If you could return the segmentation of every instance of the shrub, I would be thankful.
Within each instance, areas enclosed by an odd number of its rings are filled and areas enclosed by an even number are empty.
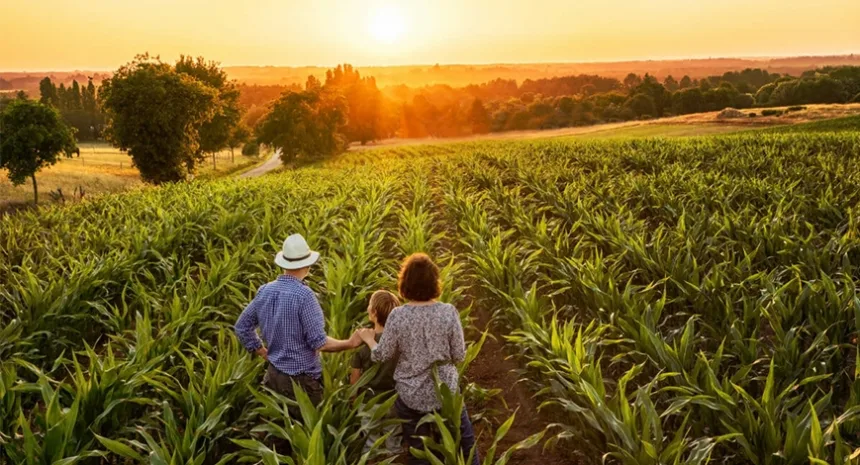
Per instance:
[[[791,112],[805,110],[806,108],[805,106],[799,105],[797,105],[795,106],[787,107],[786,112]]]
[[[754,112],[752,112],[747,115],[751,118],[752,118],[757,116],[758,115]]]
[[[764,110],[761,112],[762,116],[780,116],[784,113],[782,110],[768,109],[769,110]]]
[[[260,148],[259,143],[253,141],[245,144],[242,149],[242,155],[249,156],[258,156],[260,152]]]

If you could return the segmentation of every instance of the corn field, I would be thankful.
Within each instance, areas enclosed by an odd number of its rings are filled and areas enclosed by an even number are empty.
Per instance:
[[[496,448],[515,418],[493,426],[483,464],[505,464],[517,449],[540,444],[569,451],[582,464],[745,464],[856,463],[860,455],[860,369],[857,336],[860,329],[858,208],[860,200],[860,134],[754,134],[697,138],[600,141],[553,140],[416,146],[347,154],[326,163],[251,180],[224,180],[173,185],[4,217],[0,227],[0,464],[215,464],[230,463],[351,464],[383,459],[376,448],[363,454],[363,417],[375,428],[388,421],[372,407],[393,401],[382,397],[367,400],[348,384],[349,354],[324,355],[325,400],[318,408],[299,396],[302,418],[289,418],[286,401],[261,389],[263,361],[245,353],[230,327],[258,287],[276,276],[273,255],[286,235],[298,231],[325,257],[309,278],[326,312],[328,334],[343,338],[364,322],[367,297],[376,289],[394,287],[398,262],[410,252],[427,251],[443,266],[444,299],[461,307],[466,324],[475,308],[489,312],[545,412],[556,421],[541,438],[540,433],[496,455]],[[440,452],[440,465],[467,463],[451,451],[457,438],[445,425],[464,398],[447,393],[443,410],[434,420],[444,432],[441,444],[428,439],[427,450]],[[479,355],[483,338],[472,330],[467,363]],[[465,402],[484,391],[464,379]]]

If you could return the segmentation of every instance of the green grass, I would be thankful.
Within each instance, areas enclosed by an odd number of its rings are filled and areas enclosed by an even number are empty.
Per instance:
[[[775,127],[764,130],[765,132],[778,134],[793,133],[841,132],[856,132],[860,133],[860,115],[817,121],[792,125]]]
[[[640,126],[635,126],[616,128],[600,131],[593,132],[572,136],[577,138],[588,139],[638,138],[647,137],[684,137],[710,135],[714,135],[735,132],[748,128],[748,126],[727,124],[645,124]]]
[[[121,192],[143,186],[139,173],[133,166],[131,158],[125,153],[105,143],[88,143],[79,145],[81,157],[63,158],[56,164],[37,173],[36,178],[39,186],[40,202],[48,203],[53,202],[49,192],[61,190],[67,200],[74,200],[74,193],[82,188],[86,196]],[[217,156],[215,169],[210,156],[200,167],[199,176],[209,179],[231,174],[258,163],[263,159],[244,157],[236,150],[235,163],[231,161],[230,151],[222,151]],[[20,186],[13,186],[8,179],[4,170],[0,170],[0,209],[9,205],[29,203],[33,201],[32,185],[29,181]]]

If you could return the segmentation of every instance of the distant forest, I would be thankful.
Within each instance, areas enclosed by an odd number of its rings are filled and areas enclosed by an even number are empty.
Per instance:
[[[342,134],[346,141],[363,143],[389,138],[452,137],[511,130],[546,129],[671,116],[725,109],[860,101],[860,65],[860,57],[843,56],[761,60],[768,68],[750,67],[712,74],[702,74],[734,64],[748,64],[752,61],[731,59],[556,65],[512,65],[363,68],[382,73],[384,80],[346,64],[320,73],[318,68],[289,68],[290,72],[306,71],[303,81],[283,76],[284,67],[224,68],[231,78],[242,75],[237,84],[243,126],[254,132],[279,100],[290,94],[300,94],[314,88],[325,90],[326,102],[344,106]],[[59,109],[69,124],[76,128],[79,140],[99,139],[104,121],[98,102],[98,87],[109,73],[53,73],[49,76],[20,73],[0,74],[0,90],[8,94],[22,91]],[[568,69],[599,69],[607,74],[585,73],[518,79],[509,77],[558,73]],[[281,76],[281,84],[254,84],[270,74]],[[469,82],[461,86],[444,83],[409,85],[404,82],[429,82],[436,81]],[[486,75],[494,76],[481,82],[467,80]],[[688,71],[683,74],[664,73],[668,70]],[[621,73],[636,66],[643,71]]]
[[[347,137],[350,142],[365,142],[389,138],[453,137],[501,131],[556,128],[662,117],[726,109],[828,103],[860,102],[860,66],[831,66],[805,71],[796,76],[751,68],[698,78],[668,75],[661,79],[648,74],[629,73],[621,79],[585,74],[523,81],[500,79],[459,87],[432,85],[415,88],[403,85],[378,88],[375,78],[361,76],[358,70],[348,64],[328,71],[325,83],[346,99],[348,110]],[[303,87],[295,84],[287,86],[240,85],[240,105],[245,110],[244,123],[253,129],[267,113],[270,103],[285,92],[301,92]],[[361,132],[353,127],[361,125]]]

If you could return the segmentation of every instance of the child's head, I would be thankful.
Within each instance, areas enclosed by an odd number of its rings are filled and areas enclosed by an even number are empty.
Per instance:
[[[392,310],[400,305],[400,301],[392,292],[381,290],[373,293],[370,299],[367,311],[370,321],[384,327],[387,321],[387,319]]]

